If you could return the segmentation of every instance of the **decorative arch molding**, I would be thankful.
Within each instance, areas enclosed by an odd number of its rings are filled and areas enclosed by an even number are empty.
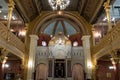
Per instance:
[[[50,19],[54,19],[60,17],[64,18],[65,19],[70,19],[77,23],[82,31],[84,36],[85,35],[92,33],[90,31],[91,28],[89,23],[82,17],[76,12],[68,12],[66,11],[62,13],[64,14],[58,14],[58,12],[57,11],[49,12],[45,12],[47,11],[43,12],[35,19],[35,20],[30,23],[29,31],[31,31],[28,33],[33,34],[38,34],[38,31],[41,25],[45,24],[43,23]]]

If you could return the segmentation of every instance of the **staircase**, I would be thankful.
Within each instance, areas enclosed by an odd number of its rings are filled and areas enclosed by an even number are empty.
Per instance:
[[[67,80],[64,78],[54,78],[54,80]]]

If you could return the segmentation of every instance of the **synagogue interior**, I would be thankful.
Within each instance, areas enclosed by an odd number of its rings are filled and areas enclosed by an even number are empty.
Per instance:
[[[120,80],[120,0],[0,0],[0,80]]]

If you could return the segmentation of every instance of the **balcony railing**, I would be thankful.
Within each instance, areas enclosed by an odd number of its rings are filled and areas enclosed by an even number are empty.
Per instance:
[[[113,43],[120,38],[120,22],[118,22],[112,29],[109,33],[102,38],[99,43],[92,48],[92,53],[95,54],[104,48],[109,47],[107,46],[112,47],[113,47],[112,44]],[[118,42],[118,44],[119,44],[119,43]]]
[[[25,46],[23,42],[15,35],[11,32],[8,33],[8,30],[6,26],[0,22],[0,38],[4,39],[5,41],[8,42],[6,43],[15,47],[24,53],[25,51]],[[8,38],[9,36],[9,40],[7,41],[6,41],[7,35],[8,34],[9,34]]]

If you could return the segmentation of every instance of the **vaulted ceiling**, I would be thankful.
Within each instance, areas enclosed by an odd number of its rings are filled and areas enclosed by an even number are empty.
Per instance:
[[[101,8],[103,11],[103,6],[102,6],[105,0],[70,0],[70,5],[64,10],[67,11],[75,11],[77,12],[87,20],[88,22],[93,23],[95,21],[98,14],[99,13],[101,12]],[[48,0],[14,0],[16,5],[15,4],[17,11],[18,9],[19,13],[23,13],[21,15],[23,18],[25,22],[27,22],[31,21],[36,17],[43,11],[53,11],[50,6],[48,2]]]

